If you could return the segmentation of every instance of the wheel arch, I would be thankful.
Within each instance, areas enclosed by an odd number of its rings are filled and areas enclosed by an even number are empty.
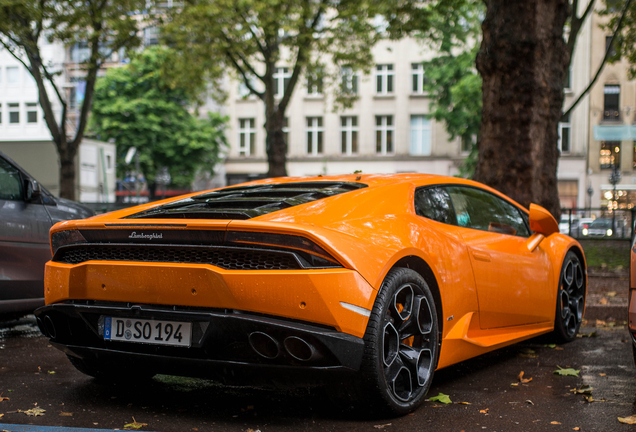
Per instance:
[[[402,258],[395,263],[392,268],[398,267],[411,269],[423,277],[429,287],[434,298],[435,306],[437,313],[439,339],[439,343],[441,343],[443,332],[443,315],[443,308],[440,290],[437,280],[431,268],[420,256],[410,255]]]

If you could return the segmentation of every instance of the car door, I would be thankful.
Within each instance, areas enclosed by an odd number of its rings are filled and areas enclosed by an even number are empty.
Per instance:
[[[475,187],[455,186],[447,186],[447,190],[454,208],[458,226],[462,227],[461,235],[468,247],[476,285],[480,315],[480,327],[484,329],[530,324],[548,321],[554,319],[554,306],[553,295],[550,285],[551,263],[547,254],[541,246],[531,251],[527,247],[530,231],[521,211],[517,207],[492,193]]]
[[[31,306],[35,307],[43,301],[43,288],[44,264],[50,259],[49,232],[51,221],[43,205],[37,200],[30,202],[25,199],[25,180],[31,180],[26,175],[0,155],[0,313],[28,310]]]

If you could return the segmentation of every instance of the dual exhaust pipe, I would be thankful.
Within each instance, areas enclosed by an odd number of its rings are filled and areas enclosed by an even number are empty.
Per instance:
[[[55,325],[53,321],[49,315],[47,315],[42,319],[39,317],[36,318],[37,325],[42,333],[47,337],[54,339],[56,338],[57,333]]]
[[[260,356],[269,360],[276,359],[281,353],[283,349],[294,359],[303,362],[307,362],[321,358],[322,356],[313,345],[301,338],[296,336],[289,336],[284,339],[282,347],[278,340],[266,333],[257,331],[248,335],[249,343],[252,349]]]

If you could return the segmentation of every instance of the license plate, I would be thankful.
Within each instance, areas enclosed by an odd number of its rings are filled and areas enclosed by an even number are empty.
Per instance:
[[[105,317],[104,322],[104,339],[117,341],[143,343],[159,345],[185,346],[189,347],[191,344],[191,323],[187,322],[179,322],[159,320],[150,320],[126,318],[109,317]]]

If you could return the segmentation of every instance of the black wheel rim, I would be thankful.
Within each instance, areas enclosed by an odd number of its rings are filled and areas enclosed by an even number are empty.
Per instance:
[[[573,337],[578,329],[582,320],[583,315],[585,290],[583,269],[578,260],[570,257],[563,267],[561,278],[561,286],[559,291],[560,301],[560,315],[564,330],[569,337]]]
[[[419,295],[420,289],[410,284],[404,284],[395,290],[385,316],[383,328],[383,363],[384,375],[388,389],[397,400],[404,402],[408,402],[416,398],[429,381],[434,367],[435,337],[436,326],[428,299],[423,295]]]

